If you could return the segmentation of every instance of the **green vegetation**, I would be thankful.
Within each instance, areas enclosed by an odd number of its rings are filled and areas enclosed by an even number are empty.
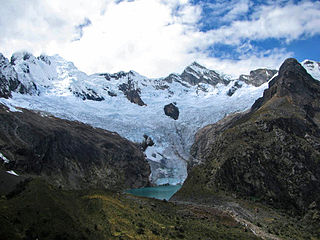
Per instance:
[[[169,202],[98,190],[62,190],[52,186],[40,179],[35,179],[29,182],[25,182],[25,186],[19,186],[22,190],[6,196],[2,196],[0,200],[0,239],[98,239],[213,239],[257,239],[250,231],[238,223],[231,217],[220,211],[187,204],[175,204]]]

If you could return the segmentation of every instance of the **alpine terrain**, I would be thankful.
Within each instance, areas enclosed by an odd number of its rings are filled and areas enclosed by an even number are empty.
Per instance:
[[[0,237],[6,239],[316,239],[320,238],[320,179],[320,129],[320,63],[308,59],[300,63],[293,59],[287,59],[278,70],[264,68],[253,70],[236,78],[206,68],[195,62],[186,67],[181,74],[173,73],[163,78],[151,79],[132,71],[127,72],[86,74],[58,55],[36,57],[27,52],[19,52],[12,55],[10,60],[0,53]],[[184,184],[169,202],[137,197],[122,192],[126,189],[165,184]]]
[[[266,87],[266,83],[276,72],[275,70],[261,69],[253,71],[248,75],[242,75],[237,79],[232,79],[227,76],[208,69],[194,62],[180,74],[171,74],[166,77],[158,79],[149,79],[133,71],[114,73],[116,74],[102,73],[88,75],[78,70],[72,63],[68,62],[57,55],[53,56],[42,55],[38,57],[26,52],[14,53],[10,61],[1,54],[1,75],[2,97],[1,102],[10,108],[14,106],[39,111],[44,115],[48,114],[64,119],[86,123],[92,126],[115,132],[132,141],[144,145],[144,150],[151,168],[151,174],[150,179],[153,184],[181,184],[187,178],[187,167],[190,156],[189,151],[194,139],[194,135],[198,129],[206,125],[217,121],[229,113],[245,110],[260,96]]]

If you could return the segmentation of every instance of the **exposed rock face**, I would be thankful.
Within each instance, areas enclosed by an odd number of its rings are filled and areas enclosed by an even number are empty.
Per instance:
[[[99,101],[103,101],[104,99],[104,97],[98,95],[94,90],[90,89],[86,89],[86,91],[76,92],[78,91],[72,91],[73,93],[76,97],[80,97],[83,100],[88,100]]]
[[[128,80],[128,83],[124,83],[119,86],[119,90],[121,90],[130,102],[137,104],[140,106],[142,106],[146,105],[142,100],[140,96],[140,89],[134,87],[134,85],[131,80]]]
[[[260,86],[264,83],[270,80],[277,72],[277,70],[265,69],[255,69],[257,70],[250,71],[250,75],[240,75],[239,80],[240,80],[248,84],[252,85],[256,87]]]
[[[145,151],[149,146],[153,146],[154,144],[153,140],[152,139],[152,138],[145,134],[143,137],[144,137],[144,139],[141,144],[141,147],[142,151]]]
[[[178,107],[176,107],[173,103],[169,103],[171,104],[165,105],[164,110],[165,114],[170,117],[174,119],[175,120],[177,120],[179,117],[179,111]]]
[[[236,81],[232,87],[228,90],[227,94],[228,96],[232,96],[238,89],[242,87],[242,84],[238,81]]]
[[[320,83],[312,78],[300,64],[294,59],[287,59],[280,68],[279,73],[269,84],[269,88],[264,92],[263,97],[257,100],[248,113],[237,114],[212,125],[206,127],[198,132],[195,143],[192,148],[192,154],[195,159],[192,164],[200,164],[191,169],[184,185],[179,196],[192,196],[192,191],[196,186],[199,192],[195,194],[200,196],[205,192],[213,193],[214,191],[223,190],[245,197],[252,197],[266,203],[298,213],[306,213],[311,205],[320,209]]]
[[[73,122],[51,117],[43,117],[36,113],[26,110],[22,112],[9,112],[5,106],[0,105],[0,151],[10,162],[4,164],[7,169],[14,170],[20,174],[40,175],[46,178],[51,182],[59,186],[67,188],[102,188],[116,190],[127,188],[146,186],[149,182],[150,168],[142,153],[137,145],[121,137],[116,133],[110,132],[100,129],[94,128],[78,122]]]
[[[22,93],[26,92],[24,87],[18,79],[17,73],[16,73],[14,69],[9,62],[7,58],[5,58],[0,52],[0,97],[8,98],[11,97],[11,92],[13,91],[17,91]]]

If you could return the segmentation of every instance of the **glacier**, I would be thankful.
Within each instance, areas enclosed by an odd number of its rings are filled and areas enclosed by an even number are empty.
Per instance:
[[[141,143],[146,135],[153,139],[154,145],[146,148],[145,153],[151,168],[150,181],[156,185],[170,184],[174,185],[183,183],[187,176],[187,168],[190,157],[189,153],[196,131],[206,125],[216,122],[228,114],[245,110],[251,106],[257,98],[261,97],[268,84],[267,82],[257,88],[242,82],[240,88],[235,89],[231,97],[227,93],[239,79],[231,79],[206,68],[195,63],[188,66],[183,74],[172,74],[166,78],[150,79],[132,71],[112,74],[104,73],[89,75],[77,69],[74,64],[65,60],[58,55],[50,56],[43,55],[36,57],[29,53],[21,52],[13,55],[11,59],[11,63],[18,75],[18,79],[28,88],[28,94],[12,93],[12,98],[0,100],[14,110],[19,107],[38,111],[44,116],[53,116],[70,120],[83,122],[95,127],[115,132],[134,142]],[[164,105],[174,103],[180,111],[179,119],[175,120],[164,114]],[[120,86],[125,86],[139,96],[144,104],[138,105],[134,101],[128,101],[128,95]],[[194,77],[191,81],[187,81],[181,77],[188,73]],[[314,73],[310,61],[304,65],[309,72]]]

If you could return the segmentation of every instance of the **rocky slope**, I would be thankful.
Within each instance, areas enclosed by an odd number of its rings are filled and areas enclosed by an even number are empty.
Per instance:
[[[303,67],[294,59],[287,59],[280,68],[278,76],[274,77],[269,83],[269,88],[265,90],[263,96],[254,103],[250,111],[233,115],[215,124],[210,125],[198,132],[195,143],[192,149],[194,167],[190,169],[188,177],[179,193],[177,194],[176,199],[200,198],[208,194],[214,195],[221,191],[225,191],[248,199],[253,199],[296,214],[307,214],[311,211],[316,221],[319,215],[320,203],[320,167],[319,163],[320,155],[320,83],[311,77]]]
[[[148,164],[139,146],[121,137],[116,133],[92,127],[88,125],[78,122],[73,122],[59,119],[43,113],[36,113],[25,109],[21,109],[14,111],[9,109],[0,103],[0,156],[2,168],[8,171],[11,170],[20,175],[29,176],[42,176],[50,182],[60,187],[73,189],[86,188],[101,188],[105,189],[118,190],[126,188],[141,187],[148,185],[149,181],[150,169]]]

